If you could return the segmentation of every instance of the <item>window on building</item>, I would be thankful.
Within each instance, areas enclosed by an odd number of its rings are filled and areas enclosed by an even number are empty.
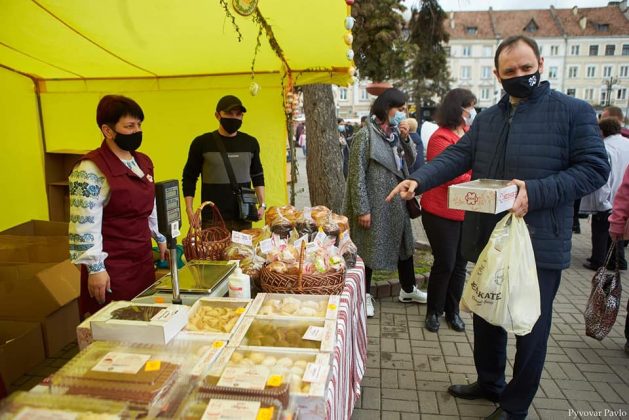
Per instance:
[[[368,101],[369,99],[369,95],[366,89],[362,87],[360,95],[360,99],[363,101]]]
[[[589,55],[592,56],[597,56],[598,54],[598,45],[590,45],[589,50]]]
[[[531,19],[524,29],[525,32],[536,33],[539,28],[534,19]]]
[[[550,55],[554,55],[553,56],[559,55],[559,46],[555,45],[552,45],[550,48]]]
[[[608,32],[609,30],[609,24],[605,23],[599,23],[595,25],[597,26],[596,27],[597,31],[602,32]]]
[[[579,54],[579,49],[580,49],[579,45],[572,45],[571,48],[571,55],[574,56],[578,56]]]
[[[463,80],[470,80],[471,68],[470,66],[462,66],[461,69],[461,77],[459,77]]]
[[[605,55],[608,56],[613,56],[615,53],[615,45],[611,44],[607,44],[605,48]]]
[[[347,89],[345,88],[340,88],[339,91],[339,99],[343,101],[346,101],[347,99]]]
[[[468,57],[471,56],[471,46],[463,46],[462,54],[464,57]]]
[[[617,91],[616,99],[619,100],[623,101],[627,99],[627,88],[619,88]]]
[[[558,67],[556,66],[551,66],[549,69],[548,75],[549,79],[557,79],[558,69]]]
[[[572,88],[568,88],[566,94],[569,96],[574,96],[572,97],[576,96],[576,89]]]
[[[486,57],[492,57],[493,55],[493,51],[492,47],[488,46],[484,46],[483,49],[483,56]],[[629,48],[629,45],[628,46]]]
[[[592,88],[586,88],[584,94],[585,92],[584,98],[585,100],[592,101],[594,97],[594,89]]]
[[[450,57],[451,55],[451,47],[449,46],[445,47],[444,48],[444,49],[446,56]]]
[[[612,71],[612,66],[611,66],[608,65],[603,67],[603,77],[606,78],[611,77]]]
[[[540,55],[544,56],[542,55],[544,55],[543,50],[543,45],[539,45],[539,51]]]
[[[480,100],[489,100],[490,96],[490,92],[488,88],[482,88],[480,92]]]
[[[484,79],[490,79],[491,77],[492,72],[491,71],[491,67],[489,66],[483,66],[481,72],[481,78]]]
[[[624,66],[620,66],[619,76],[622,78],[626,78],[629,77],[629,66],[625,65]]]
[[[568,70],[568,78],[576,78],[578,75],[578,67],[576,66],[570,66]]]
[[[600,105],[606,105],[607,95],[607,91],[603,89],[601,89],[600,96]]]
[[[590,65],[591,66],[587,66],[586,73],[586,77],[588,78],[592,78],[596,77],[596,66]]]
[[[476,35],[478,30],[479,29],[475,26],[470,26],[466,27],[466,34],[471,35]]]
[[[623,44],[622,49],[622,55],[625,56],[629,56],[629,44]]]

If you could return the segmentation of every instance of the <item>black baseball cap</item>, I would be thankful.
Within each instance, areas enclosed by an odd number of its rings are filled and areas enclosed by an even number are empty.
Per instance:
[[[219,100],[216,107],[216,112],[224,111],[222,112],[228,112],[235,108],[240,108],[242,112],[246,112],[246,109],[238,97],[231,95],[226,95]]]

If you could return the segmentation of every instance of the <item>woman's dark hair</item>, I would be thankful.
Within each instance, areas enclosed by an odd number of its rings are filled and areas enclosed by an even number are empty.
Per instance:
[[[142,122],[144,119],[144,115],[141,108],[133,99],[119,95],[105,95],[100,101],[97,107],[97,122],[99,129],[104,124],[114,126],[123,116],[129,116],[137,118]]]
[[[371,107],[371,114],[375,115],[382,123],[388,120],[388,113],[391,108],[396,107],[400,107],[406,104],[406,96],[403,92],[396,88],[389,88],[377,97]]]
[[[463,111],[463,108],[467,108],[475,104],[477,100],[474,94],[469,89],[457,88],[448,92],[443,99],[436,113],[435,120],[439,126],[451,129],[454,129],[463,123],[462,115]]]
[[[612,135],[619,134],[621,131],[621,124],[617,119],[612,117],[608,117],[600,120],[599,123],[599,127],[601,130],[603,137],[605,138]]]

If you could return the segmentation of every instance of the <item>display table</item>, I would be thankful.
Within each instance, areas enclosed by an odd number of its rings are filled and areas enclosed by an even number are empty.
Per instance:
[[[337,338],[333,356],[331,377],[327,392],[327,419],[350,419],[354,405],[361,393],[360,383],[364,375],[367,352],[367,341],[365,291],[365,273],[363,260],[358,259],[356,266],[346,272],[345,286],[341,295],[341,299],[337,322]]]

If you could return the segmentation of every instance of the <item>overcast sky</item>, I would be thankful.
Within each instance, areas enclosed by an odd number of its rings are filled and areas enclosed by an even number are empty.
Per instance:
[[[489,0],[485,1],[471,0],[440,0],[439,2],[442,8],[446,11],[488,10],[490,6],[495,10],[524,9],[541,9],[548,8],[551,4],[556,8],[571,8],[575,5],[579,7],[602,7],[608,4],[608,0],[512,0]],[[421,4],[420,0],[405,0],[406,5],[410,7],[417,6]]]

